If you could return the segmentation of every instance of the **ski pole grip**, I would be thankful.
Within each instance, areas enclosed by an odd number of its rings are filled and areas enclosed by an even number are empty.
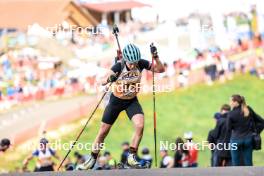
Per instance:
[[[115,23],[113,26],[113,34],[116,35],[119,33],[119,29]]]

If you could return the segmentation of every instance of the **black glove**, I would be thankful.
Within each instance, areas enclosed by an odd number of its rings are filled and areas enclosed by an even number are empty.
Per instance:
[[[115,82],[118,78],[117,74],[118,76],[118,73],[114,74],[113,74],[108,77],[107,81],[108,83],[111,82]]]
[[[150,46],[150,51],[153,57],[155,58],[159,57],[158,56],[157,48],[153,45],[153,42]]]

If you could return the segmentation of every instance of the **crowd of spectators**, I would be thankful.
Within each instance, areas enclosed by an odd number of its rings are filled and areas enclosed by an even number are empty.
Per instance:
[[[0,54],[0,110],[8,109],[14,105],[33,100],[42,100],[53,96],[60,97],[64,95],[73,95],[80,92],[93,93],[98,92],[98,86],[97,82],[102,78],[102,71],[110,68],[109,60],[105,63],[96,63],[92,66],[88,67],[84,67],[87,63],[79,61],[78,67],[83,68],[68,67],[63,58],[59,58],[48,56],[42,53],[37,49],[29,47],[11,50]],[[262,79],[264,78],[264,67],[263,50],[264,42],[259,35],[252,40],[239,40],[228,50],[222,50],[217,47],[212,47],[205,50],[193,49],[192,55],[187,58],[175,58],[173,63],[166,63],[166,58],[161,58],[164,62],[166,70],[163,74],[157,75],[159,81],[169,85],[173,88],[184,87],[201,82],[205,82],[211,86],[215,80],[219,80],[223,82],[227,79],[231,79],[233,74],[236,72],[244,73],[248,71],[253,75],[255,75]],[[98,57],[116,42],[112,35],[96,35],[89,38],[82,37],[78,35],[74,37],[61,37],[58,33],[55,38],[67,47],[71,48],[79,59],[88,55],[94,53],[93,57]],[[128,24],[124,25],[120,24],[120,35],[136,39],[143,27],[139,24]],[[143,81],[147,82],[151,82],[151,73],[145,72],[143,76]],[[99,71],[91,71],[91,67],[95,68]],[[100,47],[97,51],[96,47]]]
[[[192,140],[192,132],[187,132],[184,135],[185,142],[182,138],[178,137],[175,142],[176,142],[177,147],[174,152],[174,157],[169,156],[168,149],[160,148],[160,164],[157,166],[161,168],[198,167],[198,151],[195,145],[196,145]],[[57,169],[58,163],[53,161],[53,157],[57,159],[60,162],[62,158],[58,155],[56,151],[49,146],[49,141],[45,138],[41,138],[39,147],[35,150],[23,161],[23,166],[21,171],[20,169],[17,171],[30,172],[27,166],[32,159],[37,158],[37,161],[34,170],[35,172],[46,171],[53,171]],[[111,155],[110,151],[105,150],[101,155],[100,153],[94,168],[93,166],[93,170],[103,170],[122,169],[126,169],[130,168],[127,163],[127,159],[129,152],[129,142],[124,141],[121,145],[121,151],[120,160],[118,160]],[[85,162],[89,157],[88,155],[82,155],[79,151],[75,151],[72,156],[70,155],[65,161],[63,165],[64,170],[69,171],[74,170],[79,165]],[[154,167],[153,158],[148,148],[145,146],[137,156],[137,160],[141,163],[139,164],[144,168],[149,168]]]
[[[230,97],[229,105],[225,104],[221,107],[220,112],[215,114],[214,116],[216,123],[215,127],[209,131],[207,139],[210,145],[209,147],[212,153],[211,158],[211,166],[214,167],[237,166],[253,166],[253,150],[261,150],[261,139],[260,135],[264,128],[264,119],[253,110],[253,108],[246,104],[246,99],[241,95],[235,94]]]

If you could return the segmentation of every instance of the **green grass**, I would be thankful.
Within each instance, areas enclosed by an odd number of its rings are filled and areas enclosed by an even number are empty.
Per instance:
[[[183,133],[192,130],[195,142],[201,142],[207,139],[207,134],[210,129],[214,128],[215,122],[213,118],[213,114],[218,111],[221,105],[228,102],[231,95],[237,93],[244,95],[246,98],[247,102],[256,112],[264,117],[264,81],[258,80],[260,79],[248,75],[238,76],[235,79],[224,84],[218,83],[211,86],[200,84],[187,89],[183,89],[168,93],[161,93],[156,95],[157,117],[157,141],[166,140],[173,143],[178,136],[183,136]],[[105,141],[106,145],[106,149],[110,151],[117,160],[119,160],[121,149],[120,144],[124,141],[130,140],[133,132],[132,122],[130,123],[125,113],[122,113],[114,125],[109,135]],[[153,155],[154,151],[153,124],[152,95],[145,95],[139,97],[145,113],[145,125],[144,136],[140,145],[140,149],[145,146],[150,148]],[[98,130],[102,114],[102,110],[98,111],[94,117],[94,121],[86,128],[84,133],[80,139],[80,143],[92,142]],[[208,149],[199,152],[199,167],[206,167],[210,165],[210,151]],[[254,165],[260,166],[264,166],[264,150],[260,151],[254,152]],[[75,139],[77,134],[81,128],[81,127],[70,133],[62,138],[62,141],[69,141]],[[10,169],[20,165],[21,161],[20,158],[10,166],[8,166]],[[61,157],[67,152],[60,152]],[[80,153],[86,153],[89,151],[83,151]],[[261,137],[264,139],[264,132]],[[170,154],[173,155],[172,151]]]

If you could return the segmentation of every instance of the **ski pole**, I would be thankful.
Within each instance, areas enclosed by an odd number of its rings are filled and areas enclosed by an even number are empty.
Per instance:
[[[118,37],[119,29],[117,26],[118,25],[113,25],[113,32],[112,32],[114,35],[116,39],[118,47],[117,53],[117,57],[115,59],[115,63],[117,63],[117,61],[122,59],[121,50],[121,49]]]
[[[110,83],[106,90],[99,101],[95,108],[86,122],[84,126],[73,143],[65,156],[59,166],[57,170],[58,172],[59,170],[63,164],[64,162],[65,161],[72,150],[74,146],[77,142],[81,136],[89,122],[92,118],[94,114],[98,108],[105,96],[111,86],[112,83]]]
[[[102,96],[97,105],[86,122],[80,133],[78,135],[76,139],[71,146],[69,150],[63,159],[59,166],[57,170],[59,171],[59,170],[63,164],[64,162],[65,161],[72,150],[74,146],[77,142],[84,131],[89,122],[92,118],[94,114],[98,108],[102,101],[106,95],[108,91],[112,84],[112,82],[111,82]],[[117,62],[117,59],[120,60],[122,59],[121,56],[121,49],[118,38],[119,29],[118,29],[117,25],[114,25],[113,28],[113,35],[114,33],[118,46],[117,58],[116,60],[115,58],[115,63]],[[118,78],[120,75],[119,73]]]
[[[153,100],[153,114],[154,130],[154,142],[155,158],[155,165],[157,168],[157,143],[156,132],[157,134],[156,129],[156,107],[155,92],[155,74],[154,70],[155,62],[153,54],[152,55],[152,65],[153,63],[152,68],[152,84]],[[153,42],[150,46],[151,48],[154,47]]]

